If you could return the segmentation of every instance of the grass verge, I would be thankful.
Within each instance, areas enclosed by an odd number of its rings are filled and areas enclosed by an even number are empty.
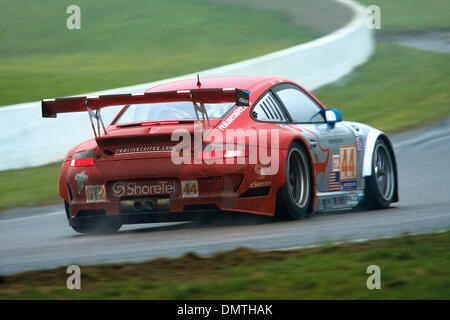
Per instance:
[[[398,132],[426,125],[450,115],[450,67],[450,54],[442,54],[409,48],[394,44],[379,43],[375,53],[369,62],[361,66],[347,76],[334,83],[324,87],[315,92],[316,96],[328,106],[334,106],[342,112],[344,120],[350,120],[366,123],[389,133]]]
[[[59,196],[58,190],[59,186],[59,175],[61,163],[54,163],[48,165],[32,168],[4,171],[0,171],[0,210],[9,208],[30,206],[37,205],[53,204],[62,201]]]
[[[396,238],[291,251],[281,251],[263,252],[242,248],[229,252],[218,253],[209,258],[203,258],[191,253],[177,259],[168,259],[162,258],[145,263],[86,266],[81,267],[81,290],[70,291],[66,287],[67,274],[65,268],[28,272],[0,278],[0,299],[450,299],[450,232],[434,234],[410,236],[406,235]],[[381,290],[368,290],[366,286],[368,275],[366,271],[369,265],[378,265],[381,270]]]

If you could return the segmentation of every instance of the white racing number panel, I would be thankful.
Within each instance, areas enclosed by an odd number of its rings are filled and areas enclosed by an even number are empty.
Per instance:
[[[182,194],[183,198],[196,197],[200,196],[199,195],[198,186],[198,181],[196,180],[184,180],[186,181],[182,181]]]
[[[341,161],[340,169],[341,173],[340,180],[343,181],[354,180],[357,178],[356,175],[356,146],[339,146],[340,163]]]
[[[103,185],[87,185],[86,188],[86,202],[105,202],[106,200],[106,193],[105,186]]]

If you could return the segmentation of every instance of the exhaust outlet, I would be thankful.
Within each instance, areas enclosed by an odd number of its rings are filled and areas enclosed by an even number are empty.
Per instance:
[[[160,212],[169,211],[169,198],[137,198],[133,199],[121,200],[119,204],[120,213],[131,213]]]
[[[144,203],[144,207],[146,211],[152,211],[154,207],[154,205],[153,201],[147,201]]]
[[[135,201],[133,205],[134,209],[137,211],[141,211],[143,207],[142,203],[139,201]]]

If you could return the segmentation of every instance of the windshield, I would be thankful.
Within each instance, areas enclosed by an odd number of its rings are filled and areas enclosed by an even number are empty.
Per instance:
[[[186,102],[172,102],[143,104],[135,104],[129,105],[116,122],[115,124],[121,124],[138,122],[171,120],[186,119],[197,119],[192,102]],[[205,104],[209,119],[218,119],[223,118],[224,115],[236,105],[233,103],[218,103],[214,104]],[[199,116],[201,119],[201,115],[199,112]]]

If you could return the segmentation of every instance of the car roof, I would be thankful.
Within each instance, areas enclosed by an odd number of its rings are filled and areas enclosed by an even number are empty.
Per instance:
[[[290,81],[281,77],[270,76],[249,75],[251,76],[236,76],[214,77],[206,77],[204,78],[200,77],[201,87],[197,86],[197,78],[186,79],[182,80],[173,81],[157,85],[149,89],[147,92],[157,92],[165,91],[186,90],[200,89],[229,88],[237,88],[243,90],[247,90],[254,94],[254,91],[266,90],[274,84],[282,82],[290,82]]]

